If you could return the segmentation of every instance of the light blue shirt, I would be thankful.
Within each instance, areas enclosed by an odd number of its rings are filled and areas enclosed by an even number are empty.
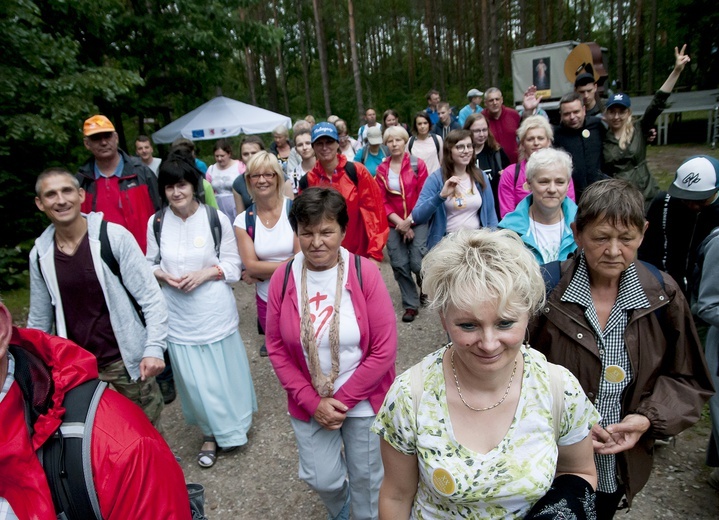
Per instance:
[[[468,116],[474,113],[475,114],[480,113],[484,110],[481,106],[477,105],[475,106],[475,110],[473,111],[470,104],[468,104],[459,111],[458,121],[461,126],[463,126]]]

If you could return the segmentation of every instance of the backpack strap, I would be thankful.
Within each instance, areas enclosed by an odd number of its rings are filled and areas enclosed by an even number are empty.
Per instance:
[[[292,271],[292,267],[294,260],[293,256],[286,264],[283,282],[282,293],[282,297],[283,299],[287,288],[289,278]],[[363,287],[362,273],[361,266],[361,257],[358,255],[354,255],[354,259],[357,276],[361,289]]]
[[[354,257],[355,267],[359,284],[361,289],[363,289],[362,269],[361,268],[361,256],[355,254]]]
[[[407,149],[410,154],[412,153],[412,149],[416,138],[415,136],[411,136],[408,142]]]
[[[250,238],[254,242],[256,220],[255,215],[256,207],[254,203],[250,205],[250,207],[246,209],[245,214],[245,229]]]
[[[358,179],[357,170],[355,165],[353,161],[348,161],[345,166],[345,169],[346,173],[355,186],[358,186]]]
[[[100,233],[99,237],[101,246],[101,258],[121,284],[127,295],[141,322],[144,328],[146,323],[143,310],[141,306],[127,288],[124,283],[119,265],[114,255],[109,239],[107,228],[108,222],[102,219],[100,227]]]
[[[547,363],[548,369],[548,373],[550,380],[550,387],[552,398],[552,415],[555,438],[555,442],[559,440],[561,433],[561,419],[563,414],[564,402],[564,383],[560,368],[556,365],[551,363]]]
[[[222,235],[222,230],[217,208],[210,206],[205,205],[206,210],[211,232],[213,238],[215,251],[219,260],[220,257],[220,251]]]
[[[362,164],[365,164],[369,153],[369,143],[366,143],[363,147],[361,160]],[[348,165],[349,163],[351,161],[348,161]]]
[[[513,184],[516,189],[516,187],[520,171],[519,164],[520,163],[515,163],[514,168],[514,180]]]
[[[92,430],[98,405],[107,384],[97,379],[92,379],[70,390],[65,396],[62,406],[66,409],[61,426],[43,446],[42,455],[43,466],[56,510],[59,518],[82,519],[102,519],[97,493],[94,485],[91,458],[91,444]]]
[[[431,132],[430,131],[430,136],[431,136],[434,142],[435,146],[438,156],[439,156],[440,151],[440,147],[439,142],[437,135]]]
[[[164,207],[156,212],[153,218],[153,231],[154,235],[158,248],[158,252],[155,258],[155,264],[159,264],[161,260],[161,233],[164,217]]]
[[[386,158],[387,157],[390,155],[389,149],[385,144],[381,144],[380,147],[380,148],[383,152]]]

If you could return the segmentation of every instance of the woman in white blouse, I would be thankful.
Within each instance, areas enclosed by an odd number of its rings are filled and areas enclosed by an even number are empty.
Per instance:
[[[196,171],[182,160],[163,161],[158,176],[159,189],[165,206],[159,218],[153,216],[148,223],[148,244],[147,257],[161,286],[168,305],[168,349],[175,372],[177,389],[181,398],[183,413],[188,424],[198,425],[204,434],[204,441],[197,458],[199,466],[206,467],[214,466],[218,446],[224,451],[230,451],[247,442],[247,434],[257,407],[255,394],[244,346],[238,331],[239,319],[233,294],[230,285],[240,279],[240,261],[232,225],[227,216],[199,202],[197,196],[199,177]]]
[[[238,160],[232,159],[232,149],[230,143],[225,139],[219,139],[214,146],[214,155],[216,163],[210,166],[206,174],[207,180],[211,183],[215,193],[219,209],[223,213],[233,222],[237,214],[235,204],[235,200],[233,194],[233,183],[237,177],[245,172],[245,164]]]
[[[248,190],[254,201],[248,208],[235,219],[234,226],[240,254],[244,268],[242,279],[245,283],[255,284],[258,324],[258,332],[263,335],[266,327],[268,289],[270,277],[280,264],[300,251],[299,242],[290,225],[288,211],[292,202],[283,196],[284,179],[282,169],[276,157],[265,151],[260,151],[251,158],[247,165],[246,177]],[[260,349],[260,356],[267,357],[266,347],[264,343]]]

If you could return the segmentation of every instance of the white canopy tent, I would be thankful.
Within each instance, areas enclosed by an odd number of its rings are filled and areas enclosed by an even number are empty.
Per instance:
[[[152,138],[155,143],[170,143],[181,136],[195,141],[217,139],[244,134],[254,134],[270,132],[280,125],[291,128],[291,121],[289,117],[222,96],[218,96],[152,134]]]

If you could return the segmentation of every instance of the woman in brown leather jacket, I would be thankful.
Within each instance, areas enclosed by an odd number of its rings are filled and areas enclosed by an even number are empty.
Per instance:
[[[699,420],[703,404],[714,391],[687,303],[672,277],[634,259],[647,226],[644,216],[642,194],[626,181],[611,179],[594,183],[584,192],[572,227],[579,252],[576,258],[546,267],[549,293],[545,308],[530,329],[532,346],[544,353],[550,362],[565,366],[575,375],[603,418],[592,430],[598,475],[597,510],[599,519],[612,518],[623,496],[629,501],[645,485],[651,470],[654,439],[678,434]]]

